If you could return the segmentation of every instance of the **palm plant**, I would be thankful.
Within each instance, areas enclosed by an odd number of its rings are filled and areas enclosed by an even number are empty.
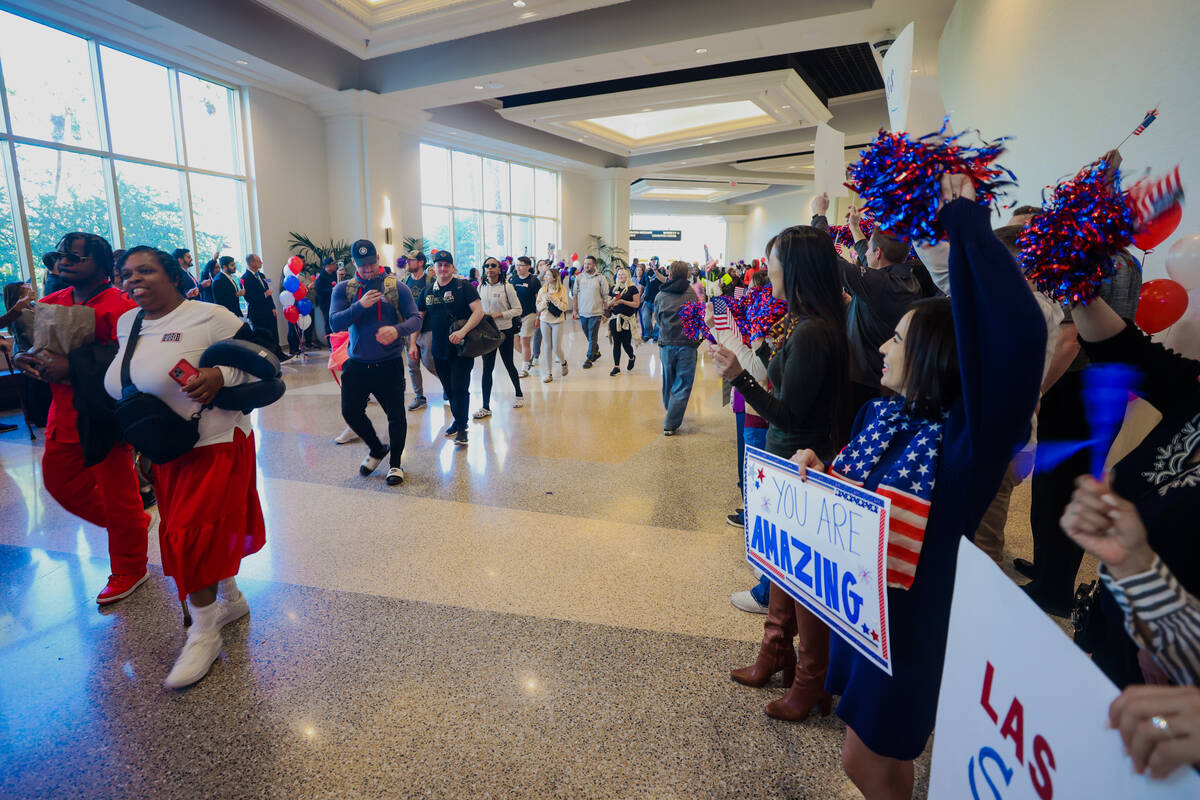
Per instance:
[[[592,241],[591,255],[595,256],[598,268],[601,272],[611,277],[617,269],[628,267],[628,262],[625,257],[628,253],[625,249],[608,244],[601,235],[592,234],[588,236]]]
[[[403,254],[411,253],[424,252],[424,242],[422,237],[404,236],[401,243],[403,250]]]
[[[312,272],[318,271],[325,258],[330,256],[336,261],[348,261],[350,257],[350,244],[345,240],[331,240],[326,243],[319,243],[304,235],[289,231],[291,238],[288,243],[290,250],[305,260],[305,271]]]

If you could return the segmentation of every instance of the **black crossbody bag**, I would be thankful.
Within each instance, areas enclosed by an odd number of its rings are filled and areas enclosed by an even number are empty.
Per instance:
[[[153,395],[141,392],[130,380],[130,362],[139,338],[145,312],[138,311],[128,339],[121,367],[122,396],[116,405],[115,415],[125,441],[156,464],[164,464],[181,456],[193,449],[199,439],[200,410],[189,419],[183,418],[161,399]]]

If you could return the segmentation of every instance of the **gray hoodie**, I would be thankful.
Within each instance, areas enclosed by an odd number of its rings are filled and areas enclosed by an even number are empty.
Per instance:
[[[664,284],[654,300],[654,313],[659,332],[658,343],[663,346],[698,346],[700,341],[686,337],[683,332],[679,312],[681,305],[697,298],[685,276],[671,281]]]

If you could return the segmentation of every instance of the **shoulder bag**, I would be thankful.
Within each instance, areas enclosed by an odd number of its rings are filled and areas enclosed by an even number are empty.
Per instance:
[[[181,456],[193,449],[199,439],[200,409],[188,420],[180,416],[161,399],[151,394],[140,392],[130,379],[130,362],[139,338],[145,312],[139,310],[130,333],[121,366],[122,395],[115,408],[115,416],[124,438],[134,449],[145,455],[155,464],[164,464]]]
[[[499,329],[494,318],[485,315],[478,324],[467,333],[465,337],[456,347],[459,357],[470,358],[485,355],[499,348],[504,339],[504,335]],[[467,319],[452,320],[450,328],[451,332],[458,330],[466,324]]]

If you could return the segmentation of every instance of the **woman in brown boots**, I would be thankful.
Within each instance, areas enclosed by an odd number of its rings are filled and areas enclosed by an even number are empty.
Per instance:
[[[786,459],[801,449],[811,449],[828,461],[843,447],[853,411],[849,406],[849,348],[838,258],[829,234],[809,226],[793,226],[780,233],[769,250],[768,272],[774,298],[787,301],[789,312],[772,330],[768,338],[769,351],[761,347],[758,356],[766,360],[770,389],[761,386],[742,366],[735,353],[719,345],[710,345],[710,352],[721,374],[744,396],[747,403],[769,423],[765,450]],[[753,687],[765,686],[774,674],[782,672],[787,694],[765,706],[766,715],[794,722],[805,718],[815,706],[824,715],[830,714],[831,698],[824,688],[829,652],[830,631],[823,622],[772,582],[761,650],[754,665],[731,672],[734,681]],[[791,643],[798,633],[798,654]]]

